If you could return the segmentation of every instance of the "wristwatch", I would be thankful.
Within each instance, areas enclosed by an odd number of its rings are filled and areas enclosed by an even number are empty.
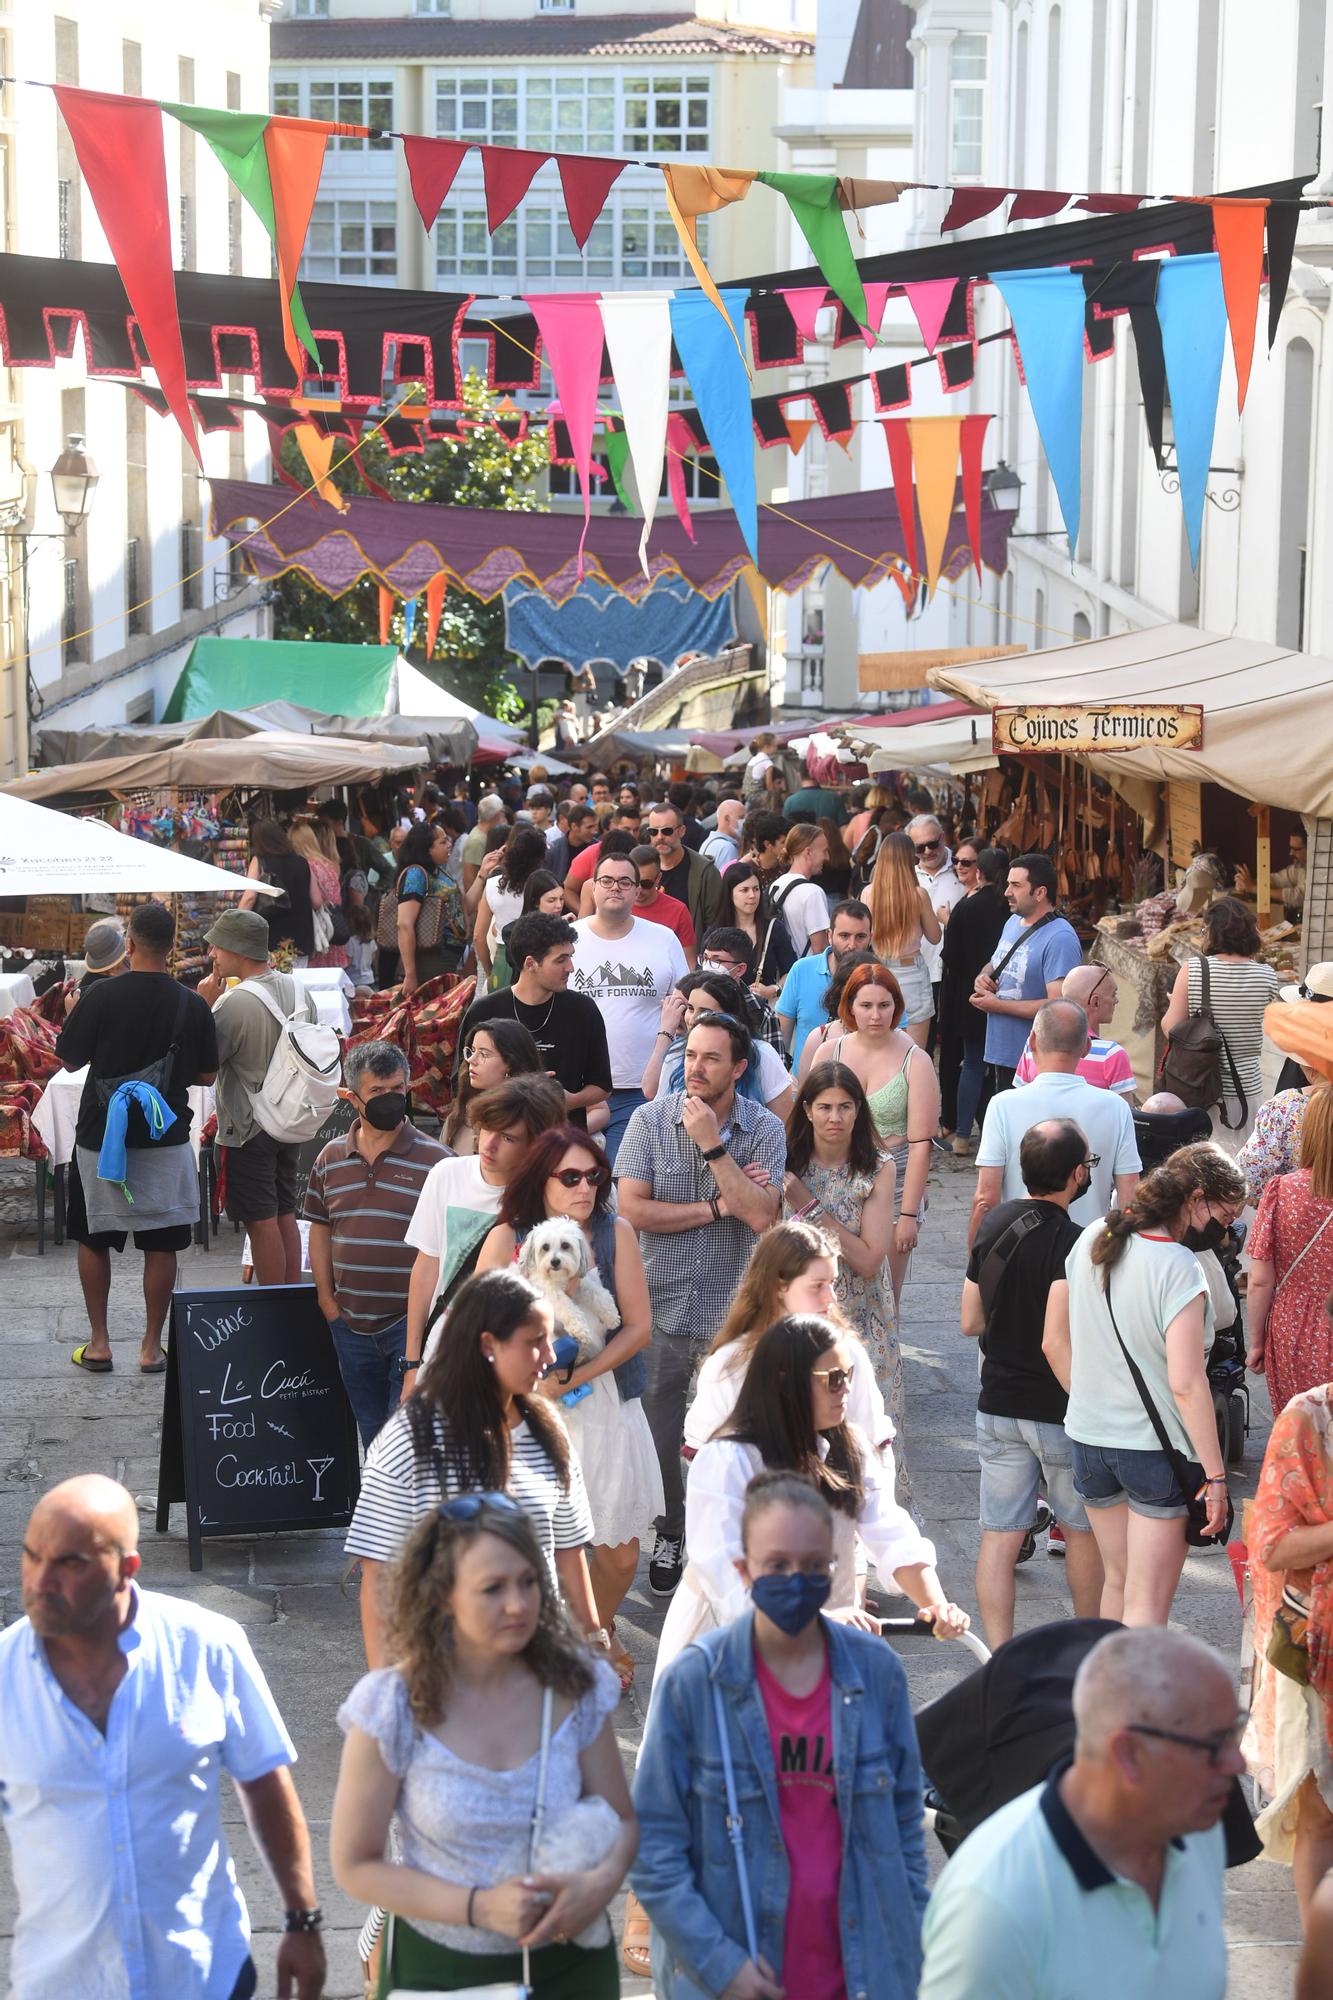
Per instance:
[[[714,1147],[701,1152],[702,1159],[707,1162],[712,1162],[725,1155],[727,1148],[720,1142]]]
[[[284,1912],[284,1930],[288,1933],[313,1933],[321,1930],[323,1921],[322,1910],[317,1906],[309,1909],[290,1909]]]
[[[405,1379],[407,1373],[419,1370],[421,1363],[419,1359],[413,1359],[404,1355],[399,1361],[397,1371],[399,1380]]]

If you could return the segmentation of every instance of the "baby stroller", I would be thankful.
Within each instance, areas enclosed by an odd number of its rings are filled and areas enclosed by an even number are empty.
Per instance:
[[[974,1672],[917,1712],[915,1722],[925,1776],[927,1818],[946,1853],[952,1854],[965,1837],[996,1810],[1040,1782],[1073,1750],[1072,1682],[1083,1658],[1101,1638],[1121,1628],[1113,1620],[1065,1619],[1016,1635]],[[1228,1868],[1253,1859],[1262,1851],[1239,1780],[1235,1781],[1223,1819]],[[913,1619],[884,1621],[893,1638],[930,1629]]]
[[[1246,1225],[1233,1222],[1215,1256],[1236,1308],[1232,1325],[1216,1332],[1207,1367],[1220,1446],[1225,1463],[1235,1465],[1243,1460],[1250,1423],[1250,1401],[1245,1372],[1246,1337],[1243,1314],[1243,1298],[1239,1285],[1241,1255],[1247,1233]],[[1145,1175],[1161,1164],[1182,1146],[1210,1138],[1211,1126],[1207,1111],[1187,1108],[1179,1113],[1133,1111],[1136,1140]]]

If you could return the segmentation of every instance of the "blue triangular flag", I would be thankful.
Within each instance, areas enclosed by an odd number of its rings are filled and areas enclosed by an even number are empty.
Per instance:
[[[1220,386],[1227,318],[1219,255],[1211,253],[1166,258],[1160,263],[1156,307],[1162,338],[1181,495],[1192,565],[1198,567],[1202,517]]]
[[[1033,414],[1056,488],[1072,556],[1077,541],[1081,507],[1081,429],[1085,293],[1080,271],[1031,269],[991,274],[1009,310],[1017,340]]]
[[[727,321],[743,332],[748,289],[740,287],[720,292],[727,319],[720,317],[712,302],[702,290],[674,294],[670,308],[672,336],[752,561],[757,561],[757,500],[754,456],[755,446],[748,375]]]
[[[410,649],[417,617],[419,599],[415,596],[405,601],[403,609],[403,626],[404,630],[403,645],[404,651]]]

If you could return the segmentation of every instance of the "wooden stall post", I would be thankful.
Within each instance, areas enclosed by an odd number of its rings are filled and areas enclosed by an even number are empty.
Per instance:
[[[1272,921],[1271,838],[1271,814],[1268,805],[1257,805],[1254,809],[1256,824],[1256,860],[1255,871],[1257,918],[1261,930],[1267,930]]]

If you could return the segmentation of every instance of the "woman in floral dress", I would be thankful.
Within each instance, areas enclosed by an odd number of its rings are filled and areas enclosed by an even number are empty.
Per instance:
[[[843,1315],[864,1343],[896,1434],[899,1503],[911,1507],[911,1485],[904,1436],[904,1375],[888,1258],[894,1224],[896,1165],[877,1136],[865,1092],[855,1072],[842,1062],[823,1060],[814,1067],[801,1086],[788,1121],[788,1170],[785,1186],[785,1213],[816,1224],[836,1240],[839,1256],[836,1296]]]
[[[1253,1259],[1249,1282],[1249,1368],[1264,1371],[1275,1416],[1297,1395],[1333,1379],[1333,1326],[1325,1310],[1333,1285],[1333,1090],[1320,1088],[1307,1101],[1301,1134],[1299,1169],[1270,1179],[1261,1198],[1249,1245]]]
[[[1289,1174],[1299,1165],[1301,1134],[1308,1102],[1315,1089],[1325,1087],[1325,1080],[1316,1072],[1306,1069],[1307,1084],[1302,1088],[1283,1090],[1259,1108],[1252,1133],[1237,1155],[1237,1163],[1246,1176],[1250,1202],[1257,1206],[1269,1181],[1276,1176]]]

